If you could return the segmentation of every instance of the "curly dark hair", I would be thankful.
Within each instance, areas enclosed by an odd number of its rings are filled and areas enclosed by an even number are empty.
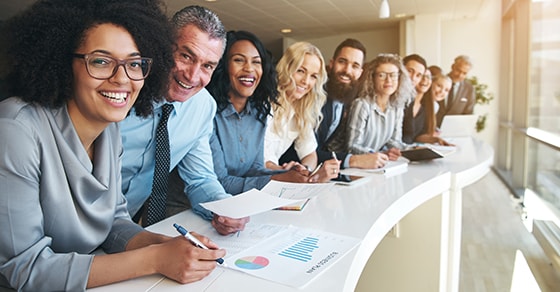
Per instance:
[[[211,79],[210,83],[206,87],[212,95],[216,101],[218,106],[218,112],[222,111],[229,105],[229,98],[228,94],[231,86],[228,70],[228,54],[233,44],[241,40],[246,40],[252,43],[257,50],[261,58],[262,66],[262,77],[253,94],[249,99],[250,104],[258,111],[257,119],[264,124],[267,116],[271,111],[271,103],[277,103],[277,98],[278,94],[277,87],[277,73],[274,66],[272,55],[266,49],[261,41],[252,33],[245,31],[229,31],[227,34],[227,45],[223,55]]]
[[[2,28],[3,42],[8,45],[4,56],[8,69],[7,81],[10,94],[20,96],[24,101],[37,103],[47,107],[60,107],[72,98],[73,78],[72,64],[73,54],[83,41],[88,30],[100,24],[109,23],[125,28],[131,35],[142,56],[152,58],[153,62],[150,75],[145,79],[144,85],[134,105],[137,115],[145,117],[153,113],[153,101],[160,101],[166,93],[169,75],[174,65],[173,56],[173,31],[165,13],[164,3],[159,0],[40,0],[25,11],[9,20]]]

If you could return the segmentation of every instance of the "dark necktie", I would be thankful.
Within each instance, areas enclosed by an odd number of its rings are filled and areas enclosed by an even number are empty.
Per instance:
[[[457,85],[459,84],[453,83],[452,84],[451,91],[450,89],[447,99],[446,109],[447,107],[448,111],[451,107],[452,101],[453,103],[454,95]]]
[[[173,109],[172,104],[164,104],[162,107],[162,115],[160,120],[156,129],[155,164],[152,189],[152,192],[149,198],[145,219],[142,224],[144,226],[148,226],[164,219],[166,211],[166,201],[168,185],[168,180],[170,164],[170,159],[169,138],[167,126],[168,117]]]

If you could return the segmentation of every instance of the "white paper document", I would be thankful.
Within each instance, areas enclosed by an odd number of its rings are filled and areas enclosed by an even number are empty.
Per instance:
[[[341,258],[360,243],[360,239],[317,230],[289,226],[285,229],[261,241],[256,245],[246,249],[236,254],[224,257],[228,267],[237,270],[262,278],[289,286],[300,288],[304,287],[313,279],[333,265]]]
[[[404,173],[408,171],[408,160],[402,157],[394,161],[387,161],[386,165],[381,168],[371,169],[367,169],[349,168],[341,170],[341,174],[348,175],[360,175],[365,176],[375,174],[383,174],[388,177]]]
[[[399,158],[398,160],[394,161],[388,161],[382,168],[374,169],[369,169],[367,170],[368,172],[384,174],[387,176],[390,176],[406,172],[408,169],[408,161],[405,159]]]
[[[300,200],[285,199],[285,198],[271,196],[264,192],[254,189],[248,191],[241,194],[224,199],[199,204],[208,210],[220,215],[232,218],[241,218],[253,215],[285,205],[292,204]]]
[[[181,284],[175,281],[168,278],[163,278],[162,281],[158,282],[153,288],[148,291],[153,292],[169,292],[198,291],[205,291],[209,287],[224,273],[224,269],[218,266],[207,276],[201,280],[194,282],[186,284]],[[119,290],[122,291],[135,291],[137,290],[128,289],[126,290]]]
[[[288,228],[288,225],[262,224],[257,224],[249,222],[243,231],[238,232],[226,235],[219,234],[212,225],[208,224],[204,229],[193,230],[209,238],[221,248],[226,250],[226,256],[223,258],[227,258],[249,248],[270,237]]]
[[[315,196],[327,191],[332,184],[329,183],[325,184],[314,183],[314,184],[280,182],[276,181],[271,181],[261,190],[253,189],[238,195],[228,198],[216,201],[201,203],[204,208],[222,216],[233,218],[241,218],[267,211],[283,206],[290,205]]]
[[[272,180],[261,190],[273,196],[297,200],[302,200],[310,198],[328,192],[332,185],[331,183],[300,183],[282,182]]]

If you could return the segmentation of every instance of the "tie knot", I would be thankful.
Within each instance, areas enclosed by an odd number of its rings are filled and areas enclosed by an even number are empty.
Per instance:
[[[168,118],[170,114],[173,109],[173,105],[167,103],[162,106],[162,114],[161,121],[163,121],[167,122]]]

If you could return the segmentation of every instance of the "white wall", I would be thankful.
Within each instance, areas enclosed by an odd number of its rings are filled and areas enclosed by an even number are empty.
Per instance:
[[[474,19],[454,20],[442,20],[441,33],[441,68],[445,71],[449,71],[454,58],[458,55],[463,54],[469,55],[473,59],[474,64],[468,76],[477,76],[479,81],[488,85],[488,92],[493,93],[495,99],[488,105],[475,105],[475,114],[483,114],[488,113],[486,129],[476,135],[477,137],[488,143],[497,149],[498,124],[499,120],[498,110],[500,70],[501,10],[501,1],[483,1],[484,5],[478,18]]]

